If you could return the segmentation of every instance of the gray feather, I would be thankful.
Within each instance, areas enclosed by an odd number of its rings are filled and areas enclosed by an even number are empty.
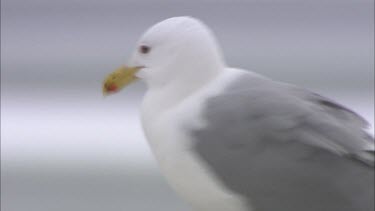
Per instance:
[[[363,130],[369,125],[363,118],[341,105],[321,96],[290,85],[276,82],[250,72],[246,77],[241,78],[219,95],[208,99],[203,113],[207,123],[207,127],[193,130],[192,134],[195,139],[195,151],[202,159],[230,190],[242,194],[257,211],[326,211],[374,211],[374,181],[373,154],[364,153],[369,143],[373,143],[373,138]]]

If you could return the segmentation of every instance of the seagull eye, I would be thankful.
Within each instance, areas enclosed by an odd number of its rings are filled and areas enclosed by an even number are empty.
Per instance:
[[[145,45],[141,45],[139,48],[139,52],[143,54],[146,54],[150,52],[151,48],[150,47]]]

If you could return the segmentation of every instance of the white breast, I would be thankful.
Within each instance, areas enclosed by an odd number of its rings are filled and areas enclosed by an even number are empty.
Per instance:
[[[202,110],[204,99],[218,93],[231,81],[238,77],[242,73],[238,71],[228,71],[214,81],[208,86],[191,96],[165,110],[159,106],[164,104],[169,99],[163,99],[163,96],[167,96],[164,89],[162,94],[152,91],[147,94],[144,100],[142,108],[142,123],[146,137],[164,175],[171,186],[186,200],[197,210],[208,211],[248,211],[244,204],[244,200],[241,200],[239,195],[236,195],[225,188],[209,169],[204,162],[200,160],[193,150],[193,141],[185,129],[186,127],[193,128],[203,127],[205,123],[200,114]]]

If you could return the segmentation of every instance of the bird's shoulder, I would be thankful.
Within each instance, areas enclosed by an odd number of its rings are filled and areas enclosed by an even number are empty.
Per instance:
[[[374,192],[372,188],[374,171],[373,164],[373,154],[365,154],[366,144],[373,145],[373,138],[364,131],[366,124],[363,118],[341,105],[333,101],[292,85],[278,82],[251,72],[247,74],[241,74],[216,95],[211,96],[206,99],[201,114],[205,123],[202,127],[192,129],[189,134],[194,143],[192,147],[195,153],[223,183],[227,188],[249,199],[249,203],[260,210],[289,210],[291,206],[298,210],[321,210],[329,208],[329,210],[371,210]],[[330,203],[319,203],[327,197],[326,192],[330,192]],[[304,204],[305,200],[309,200],[309,207]]]
[[[315,148],[328,150],[334,153],[340,154],[359,155],[374,144],[373,137],[365,131],[368,126],[367,121],[355,112],[332,100],[305,89],[289,84],[275,81],[271,79],[249,71],[235,70],[241,73],[233,80],[221,92],[206,99],[202,111],[202,115],[207,125],[199,130],[195,130],[196,134],[201,134],[195,138],[205,139],[205,137],[217,135],[224,131],[225,135],[208,138],[212,139],[221,139],[229,145],[236,145],[236,143],[249,144],[251,139],[257,139],[263,142],[273,142],[290,143],[299,142]],[[373,164],[373,155],[369,161]]]

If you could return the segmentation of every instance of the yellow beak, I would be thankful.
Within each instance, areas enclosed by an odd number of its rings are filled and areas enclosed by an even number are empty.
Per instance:
[[[136,71],[137,73],[141,67],[132,67],[122,66],[107,76],[103,83],[103,95],[106,95],[113,94],[119,91],[126,86],[135,81],[136,81],[137,77],[135,75]]]

